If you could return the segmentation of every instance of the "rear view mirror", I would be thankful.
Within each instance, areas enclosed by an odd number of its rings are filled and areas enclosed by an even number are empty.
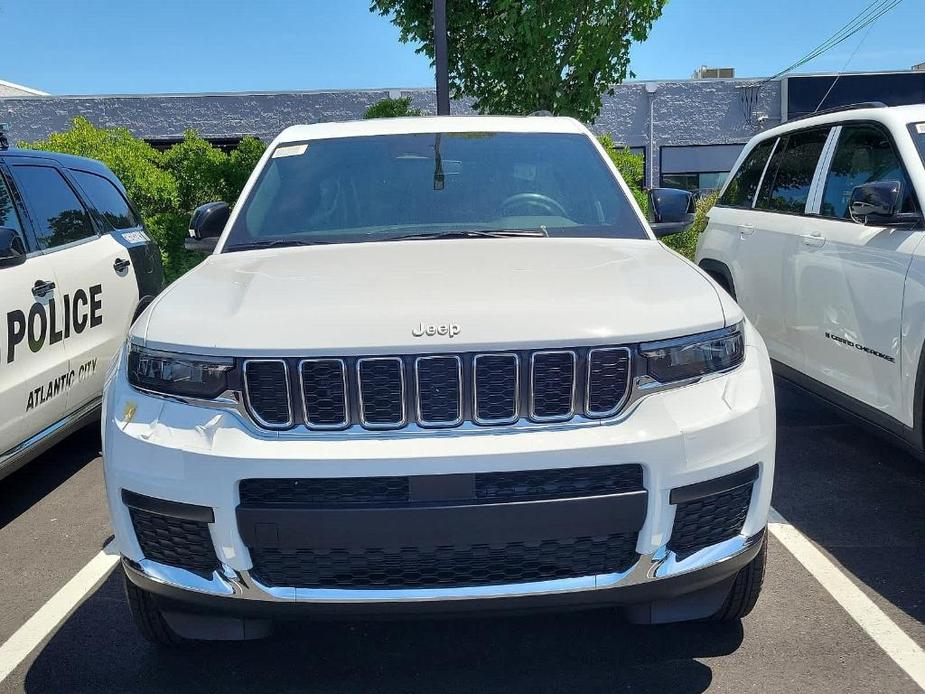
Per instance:
[[[18,232],[13,229],[4,227],[0,227],[0,268],[12,267],[20,265],[26,261],[26,255],[22,240]]]
[[[209,252],[214,250],[218,241],[230,216],[230,206],[224,202],[212,202],[197,207],[192,216],[189,227],[189,237],[186,241],[185,246],[188,250],[195,250]]]
[[[650,213],[652,217],[651,227],[655,236],[660,237],[685,231],[694,222],[693,205],[693,195],[688,191],[669,188],[654,188],[648,192]]]
[[[849,206],[849,211],[853,220],[866,225],[879,226],[904,226],[917,223],[920,215],[913,213],[903,213],[899,211],[903,194],[901,181],[876,181],[857,186],[852,190]]]

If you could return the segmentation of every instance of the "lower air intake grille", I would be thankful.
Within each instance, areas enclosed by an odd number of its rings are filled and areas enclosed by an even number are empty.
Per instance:
[[[292,423],[292,412],[289,393],[287,364],[281,360],[253,360],[245,362],[244,367],[247,405],[259,423],[269,427],[286,427]]]
[[[643,490],[643,473],[641,465],[623,465],[545,470],[501,472],[476,475],[475,488],[476,496],[479,500],[494,502],[523,501],[545,499],[568,498],[639,491]]]
[[[311,588],[433,588],[521,583],[626,571],[636,560],[636,533],[595,537],[583,537],[487,545],[387,548],[311,550],[252,549],[251,554],[254,564],[251,574],[264,585]]]
[[[754,485],[750,483],[731,490],[678,504],[672,533],[668,548],[682,557],[689,555],[701,549],[734,537],[740,533],[747,515]]]
[[[188,570],[201,575],[209,576],[219,567],[207,523],[160,515],[137,509],[130,509],[130,514],[138,541],[145,558],[164,564]]]

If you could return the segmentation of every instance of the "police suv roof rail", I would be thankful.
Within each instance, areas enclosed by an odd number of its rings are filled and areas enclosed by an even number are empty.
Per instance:
[[[796,116],[787,120],[788,123],[822,115],[854,110],[874,108],[887,108],[888,105],[880,101],[869,101],[850,104],[817,111]]]

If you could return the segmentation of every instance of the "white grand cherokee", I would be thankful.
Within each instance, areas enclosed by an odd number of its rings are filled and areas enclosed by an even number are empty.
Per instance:
[[[860,104],[786,123],[757,136],[745,147],[715,208],[698,246],[697,260],[741,305],[766,342],[776,374],[864,419],[918,452],[925,450],[923,435],[923,400],[925,396],[925,251],[925,107]]]
[[[620,605],[634,621],[649,623],[699,618],[738,619],[751,610],[761,586],[774,460],[775,427],[772,377],[764,345],[737,305],[703,272],[658,242],[604,151],[581,123],[565,118],[435,117],[300,126],[287,129],[271,144],[231,214],[224,202],[202,206],[193,217],[191,234],[200,246],[218,240],[213,255],[163,293],[134,325],[126,348],[111,370],[104,405],[104,451],[109,502],[130,605],[142,633],[159,644],[187,638],[250,638],[263,635],[273,620],[302,614],[443,611]],[[658,190],[653,215],[663,224],[677,223],[688,206],[686,194]]]

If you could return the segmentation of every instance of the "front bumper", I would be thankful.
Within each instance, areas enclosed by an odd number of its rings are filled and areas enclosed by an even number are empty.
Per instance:
[[[107,488],[115,533],[128,578],[147,590],[171,599],[245,611],[310,609],[323,612],[447,610],[634,603],[671,599],[725,583],[760,550],[770,501],[774,456],[774,416],[773,385],[764,346],[750,328],[745,363],[735,371],[678,389],[655,393],[639,401],[630,414],[619,421],[579,427],[564,425],[507,431],[396,433],[359,437],[255,438],[234,412],[202,408],[134,392],[118,370],[108,386],[104,415],[104,448]],[[612,500],[568,532],[594,534],[612,521],[614,530],[634,534],[635,561],[619,570],[547,580],[441,587],[313,587],[262,583],[255,574],[253,557],[257,546],[271,546],[281,535],[314,535],[319,544],[349,541],[350,512],[309,520],[300,514],[291,524],[281,516],[271,518],[275,531],[261,539],[262,515],[242,518],[240,484],[245,479],[379,477],[437,478],[509,471],[569,469],[607,465],[642,466],[644,498]],[[192,571],[144,556],[123,492],[209,510],[208,537],[218,562],[215,571]],[[687,552],[675,552],[671,545],[681,489],[701,489],[707,498],[711,483],[752,470],[744,513],[734,534]],[[458,522],[420,517],[409,520],[379,517],[356,529],[360,536],[394,530],[420,542],[433,542],[433,527],[457,528]],[[464,525],[477,534],[454,537],[454,542],[471,544],[479,533],[488,533],[487,542],[499,541],[490,528],[503,528],[507,540],[533,530],[519,513],[487,522],[471,509]],[[546,509],[535,515],[538,525],[560,532],[571,516]]]

